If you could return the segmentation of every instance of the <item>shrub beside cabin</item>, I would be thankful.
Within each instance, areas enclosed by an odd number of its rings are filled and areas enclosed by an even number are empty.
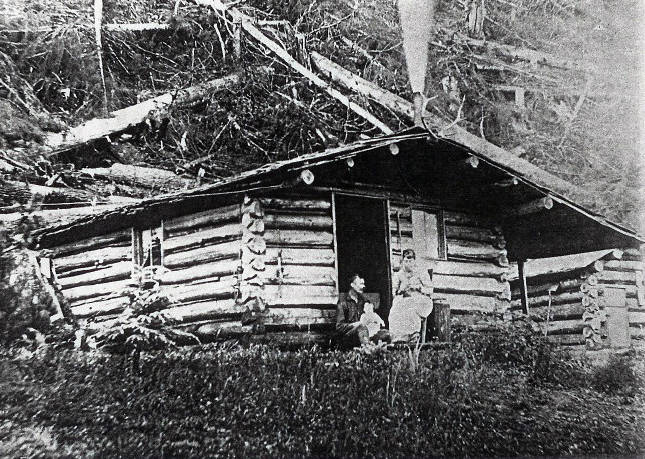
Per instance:
[[[455,318],[473,311],[501,313],[511,309],[510,262],[532,259],[617,247],[637,254],[642,237],[568,200],[573,186],[495,147],[469,148],[447,139],[438,139],[418,127],[400,133],[270,164],[211,185],[162,196],[36,232],[34,246],[43,273],[52,285],[59,302],[64,302],[75,317],[105,325],[129,304],[128,292],[156,285],[178,304],[166,311],[181,320],[181,327],[204,337],[227,337],[250,333],[259,340],[288,339],[315,340],[333,329],[338,295],[348,290],[349,275],[357,271],[365,277],[368,291],[381,303],[378,312],[387,320],[393,273],[398,269],[402,249],[413,248],[422,267],[433,270],[436,297],[445,298]],[[522,287],[521,308],[530,308],[526,288]],[[599,314],[586,305],[575,314]],[[642,295],[630,307],[643,308]],[[629,288],[642,289],[642,277]]]

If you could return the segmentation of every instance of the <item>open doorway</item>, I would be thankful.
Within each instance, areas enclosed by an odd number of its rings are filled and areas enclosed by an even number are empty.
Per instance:
[[[380,300],[377,312],[386,322],[390,307],[391,284],[390,277],[387,234],[386,201],[377,199],[342,195],[336,195],[335,199],[336,217],[336,232],[338,256],[339,284],[341,295],[349,290],[350,278],[353,273],[358,273],[365,279],[366,287],[366,293],[377,293]]]

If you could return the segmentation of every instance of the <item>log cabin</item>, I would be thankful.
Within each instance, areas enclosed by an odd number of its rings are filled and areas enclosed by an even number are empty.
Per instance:
[[[638,250],[644,238],[633,231],[574,202],[576,187],[488,143],[466,145],[417,127],[404,131],[266,165],[208,185],[156,197],[33,232],[32,249],[59,302],[78,320],[104,327],[129,304],[129,293],[154,286],[174,301],[166,312],[181,321],[181,327],[203,338],[247,335],[261,341],[325,339],[334,328],[335,308],[339,295],[348,290],[349,276],[356,271],[365,278],[368,292],[379,301],[378,313],[386,320],[392,299],[391,282],[404,248],[414,248],[422,269],[432,269],[436,296],[447,302],[456,320],[473,312],[500,314],[512,308],[510,261],[522,267],[525,260],[616,248]],[[524,309],[527,303],[526,282],[521,282]]]
[[[621,348],[642,346],[645,338],[645,287],[644,266],[641,252],[632,248],[627,250],[612,249],[527,261],[524,267],[528,305],[527,313],[536,321],[549,341],[568,346],[578,347],[583,346],[587,349]],[[510,276],[512,293],[511,311],[523,311],[521,282],[516,267]]]

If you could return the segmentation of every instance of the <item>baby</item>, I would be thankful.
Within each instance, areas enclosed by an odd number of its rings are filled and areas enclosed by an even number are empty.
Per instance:
[[[384,322],[382,318],[374,312],[374,305],[368,302],[364,304],[364,311],[360,318],[360,323],[367,327],[370,338],[376,334],[380,330],[381,326],[384,326]]]

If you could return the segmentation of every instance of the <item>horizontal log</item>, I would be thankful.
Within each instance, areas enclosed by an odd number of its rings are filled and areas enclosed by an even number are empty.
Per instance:
[[[203,227],[199,230],[185,235],[171,237],[163,241],[163,247],[165,254],[171,254],[193,249],[194,248],[223,243],[241,239],[242,233],[242,229],[239,223],[230,223],[215,227]]]
[[[281,325],[285,324],[298,325],[306,325],[328,323],[335,323],[336,315],[336,309],[298,308],[268,308],[262,318],[262,323],[266,325]]]
[[[605,262],[605,267],[607,270],[622,271],[642,271],[645,269],[645,265],[640,261],[632,261],[614,260],[610,260]]]
[[[113,163],[110,167],[96,168],[84,168],[79,171],[82,173],[87,174],[96,179],[102,179],[102,180],[155,190],[170,190],[187,188],[195,185],[195,180],[184,178],[168,170],[117,163]]]
[[[72,314],[77,318],[85,318],[97,315],[113,314],[122,312],[130,303],[129,297],[118,297],[100,301],[96,301],[91,303],[83,304],[71,308]]]
[[[443,260],[433,260],[430,267],[432,267],[434,273],[439,275],[450,276],[481,277],[488,277],[500,280],[508,273],[508,268],[498,266],[492,263],[480,262],[457,261]]]
[[[549,289],[550,290],[555,293],[558,289],[558,282],[549,283],[534,285],[527,286],[527,295],[530,297],[540,296],[548,293]],[[512,283],[513,287],[511,291],[512,297],[514,299],[521,297],[522,293],[517,281]]]
[[[638,326],[636,327],[631,327],[629,328],[630,338],[638,342],[642,342],[642,340],[645,340],[645,327]],[[642,346],[642,344],[639,345]]]
[[[549,295],[542,295],[528,298],[529,307],[532,307],[548,305],[550,300],[552,306],[553,305],[572,303],[579,303],[583,304],[586,295],[581,292],[574,291],[572,292],[553,293],[549,300]],[[521,306],[521,300],[513,300],[511,303],[513,308]]]
[[[329,246],[333,244],[333,235],[331,232],[321,231],[308,231],[286,230],[267,230],[264,237],[268,245],[277,246]]]
[[[316,344],[323,345],[329,343],[331,338],[329,333],[325,333],[306,331],[300,331],[290,332],[282,331],[280,332],[268,332],[264,334],[251,336],[249,340],[253,343],[277,346],[291,348],[298,348],[305,346]]]
[[[282,267],[282,273],[280,273],[277,265],[267,269],[267,276],[265,280],[265,284],[281,285],[291,285],[336,286],[336,271],[334,267],[309,266],[293,265],[287,265]]]
[[[218,299],[233,299],[235,292],[233,282],[219,281],[212,281],[196,284],[185,284],[174,286],[167,286],[163,287],[162,292],[166,294],[178,303],[184,303],[209,300]]]
[[[446,237],[450,239],[464,240],[468,241],[481,242],[493,245],[494,247],[501,248],[505,248],[505,240],[499,235],[495,234],[492,230],[483,228],[463,226],[446,226]]]
[[[543,333],[546,328],[547,335],[579,334],[581,334],[585,326],[582,320],[578,319],[571,319],[569,320],[563,320],[552,322],[546,323],[542,323],[538,324],[542,330]]]
[[[546,337],[547,341],[554,344],[565,345],[584,345],[586,342],[586,338],[581,334],[576,333],[576,334],[549,335]]]
[[[129,279],[132,273],[133,265],[132,261],[124,261],[104,266],[97,266],[94,270],[80,275],[58,278],[56,283],[63,289],[67,289],[85,285]]]
[[[628,305],[629,311],[628,310],[629,318],[629,322],[630,326],[645,326],[645,309],[640,307],[636,304],[635,306],[633,303],[630,305]]]
[[[131,230],[125,230],[117,232],[85,239],[80,239],[72,243],[65,244],[42,251],[41,255],[45,257],[56,258],[83,253],[89,250],[105,247],[122,246],[124,242],[129,244],[131,240]]]
[[[53,263],[56,273],[59,278],[80,274],[88,268],[92,268],[100,266],[107,266],[120,262],[132,260],[132,253],[131,244],[113,247],[107,247],[86,251],[80,254],[76,254],[54,259]],[[80,272],[76,271],[83,270]]]
[[[139,32],[150,31],[171,30],[173,25],[166,23],[147,22],[149,23],[117,23],[103,24],[102,28],[107,31],[114,32]],[[57,28],[54,26],[40,26],[36,27],[28,27],[16,29],[3,30],[3,33],[22,34],[47,33],[54,32]],[[91,24],[84,24],[80,23],[75,25],[75,27],[82,28],[89,28],[94,26]]]
[[[505,249],[499,249],[490,245],[481,243],[470,242],[452,239],[447,239],[447,245],[448,257],[460,257],[468,259],[481,260],[492,260],[496,259],[501,255],[507,256],[507,253]]]
[[[207,342],[222,341],[242,338],[253,334],[255,328],[251,325],[241,325],[239,321],[220,321],[194,326],[188,325],[180,327],[186,331],[194,333],[202,342]]]
[[[406,220],[400,219],[398,220],[394,219],[390,221],[390,232],[392,236],[398,235],[400,233],[406,236],[411,237],[413,233],[413,226],[411,220]]]
[[[269,290],[271,286],[265,286],[265,300],[267,305],[271,307],[311,307],[315,306],[321,308],[327,308],[332,309],[336,307],[338,300],[338,295],[319,296],[315,295],[314,296],[308,295],[288,296],[280,295],[274,291]]]
[[[474,214],[461,212],[449,211],[443,211],[444,219],[446,227],[451,226],[483,227],[485,228],[490,227],[489,219],[485,216]]]
[[[559,293],[569,291],[579,291],[587,294],[592,288],[595,292],[595,287],[589,284],[586,279],[578,278],[571,279],[565,279],[558,281],[535,285],[531,285],[527,286],[527,291],[528,295],[533,297],[547,294],[549,290],[555,293]],[[518,285],[518,282],[513,282],[512,293],[513,297],[518,297],[521,295],[521,291]]]
[[[510,288],[508,282],[500,282],[493,278],[448,276],[440,275],[433,275],[433,284],[435,291],[439,296],[443,293],[459,293],[468,294],[476,296],[496,296],[502,294],[510,299]]]
[[[397,221],[409,223],[411,226],[412,217],[411,206],[407,204],[390,203],[390,225],[396,225]]]
[[[312,211],[329,212],[331,208],[331,201],[324,199],[295,199],[273,198],[261,198],[261,202],[265,209],[280,210]]]
[[[265,259],[266,264],[273,265],[278,263],[278,257],[283,265],[327,266],[334,266],[335,260],[335,254],[332,248],[267,248]]]
[[[167,112],[171,106],[185,105],[205,97],[213,93],[238,84],[241,80],[241,72],[199,84],[195,86],[164,94],[145,101],[113,112],[110,118],[97,118],[90,120],[63,133],[51,133],[46,137],[44,147],[49,150],[48,155],[80,146],[86,143],[120,132],[144,122],[153,112],[160,116]]]
[[[536,200],[525,203],[509,209],[504,212],[505,217],[521,216],[544,211],[552,209],[554,204],[553,199],[547,196]]]
[[[613,271],[605,270],[598,275],[599,281],[602,284],[637,284],[643,282],[642,272],[630,271]]]
[[[296,229],[309,230],[314,229],[331,230],[333,226],[332,216],[323,215],[299,215],[273,214],[267,213],[264,218],[265,227],[268,229]]]
[[[204,320],[219,319],[233,319],[240,318],[242,314],[246,311],[246,306],[236,304],[235,299],[222,299],[213,301],[202,301],[170,308],[163,310],[164,314],[186,323]]]
[[[499,300],[493,297],[475,296],[473,295],[436,293],[433,298],[436,301],[443,298],[449,306],[451,311],[470,312],[476,311],[483,312],[492,312],[504,309],[507,302]]]
[[[576,319],[582,320],[582,315],[585,311],[585,307],[580,303],[573,303],[571,304],[566,304],[547,306],[531,307],[529,311],[529,316],[537,321],[542,321],[551,320]]]
[[[238,258],[240,253],[241,245],[240,241],[234,241],[203,247],[164,256],[164,265],[170,269],[175,269],[193,266],[205,263],[228,259]]]
[[[200,264],[187,268],[165,272],[159,276],[159,280],[162,285],[168,285],[184,283],[210,278],[218,278],[224,276],[231,276],[235,274],[241,261],[234,259],[226,259],[215,262]]]
[[[239,222],[241,218],[241,208],[240,204],[235,204],[229,206],[221,207],[202,212],[197,213],[175,218],[164,220],[164,229],[167,233],[168,237],[173,237],[192,232],[200,227],[214,226],[232,222]]]
[[[108,202],[108,199],[98,196],[91,192],[84,190],[66,187],[56,187],[39,185],[23,181],[3,180],[0,184],[0,213],[13,213],[19,209],[18,204],[23,204],[30,203],[34,207],[38,207],[43,204],[50,208],[55,205],[62,207],[77,206],[85,207],[93,200],[99,203]]]
[[[628,248],[623,251],[623,255],[622,259],[628,261],[643,261],[642,259],[642,255],[639,249],[633,248]]]
[[[468,46],[469,52],[474,48],[481,48],[493,55],[499,55],[504,56],[512,61],[520,60],[528,62],[534,65],[541,65],[565,69],[582,70],[579,63],[574,61],[562,59],[550,54],[528,48],[524,48],[482,39],[472,38],[458,32],[455,38],[458,39]],[[445,29],[444,31],[449,33],[450,37],[455,35],[452,30]]]
[[[112,293],[120,293],[125,294],[128,289],[130,289],[130,279],[126,280],[122,280],[110,282],[88,285],[71,288],[63,291],[63,296],[70,302],[83,300]]]
[[[102,294],[94,297],[71,301],[67,300],[71,308],[83,305],[90,305],[93,303],[103,302],[126,296],[128,293],[132,293],[135,291],[135,287],[133,285],[132,289],[128,289],[125,294],[123,291],[113,291]]]

